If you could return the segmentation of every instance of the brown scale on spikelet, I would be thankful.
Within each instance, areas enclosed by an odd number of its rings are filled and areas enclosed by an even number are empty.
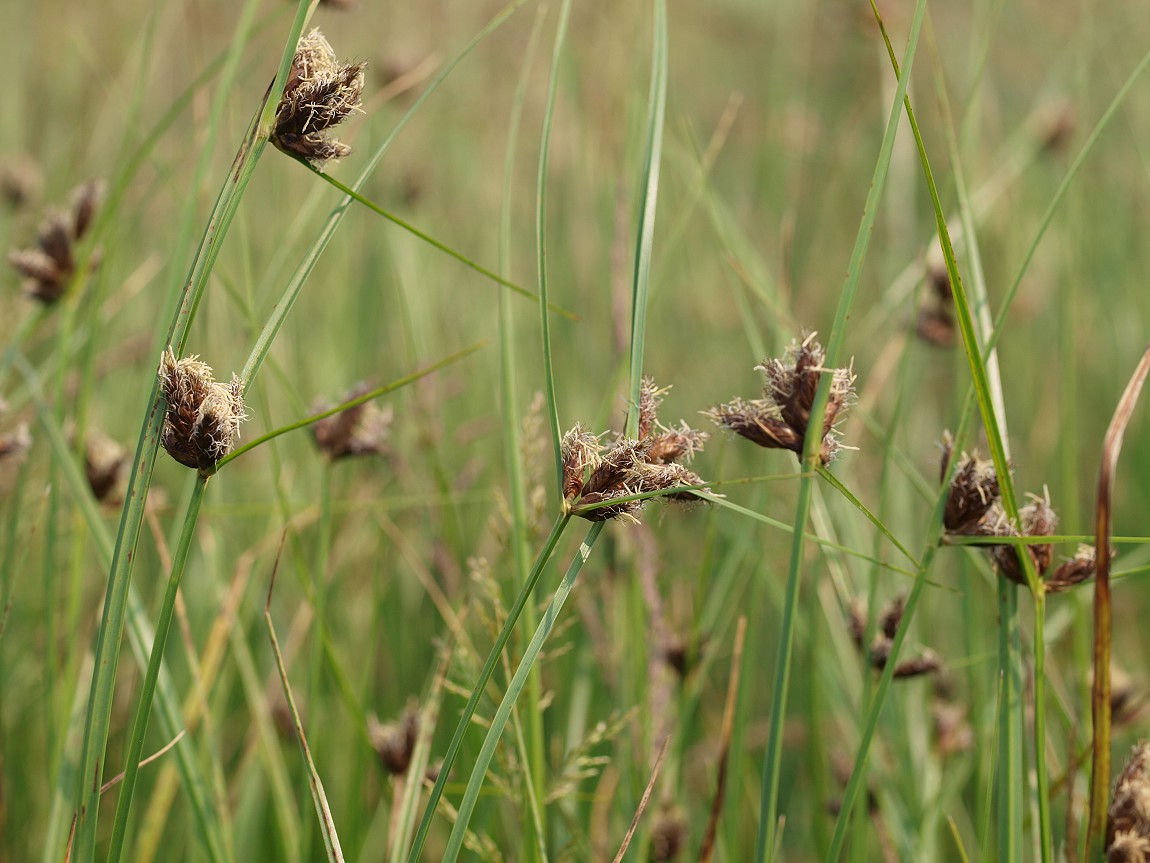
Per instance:
[[[97,180],[89,180],[73,191],[70,211],[55,210],[49,213],[40,226],[35,247],[9,251],[8,263],[25,277],[23,288],[25,294],[47,305],[53,304],[62,297],[75,272],[75,247],[87,232],[103,195],[103,183]],[[94,269],[98,264],[99,254],[95,251],[91,256],[89,266]]]
[[[678,428],[668,429],[659,423],[656,413],[664,389],[658,389],[649,377],[642,382],[639,404],[639,439],[633,440],[618,436],[612,445],[606,446],[595,436],[578,424],[564,435],[561,445],[564,501],[567,507],[576,515],[592,521],[620,520],[636,522],[644,500],[624,500],[611,504],[611,500],[686,486],[701,486],[705,481],[677,461],[686,461],[703,448],[707,435],[682,423]],[[659,496],[682,502],[700,500],[690,490]]]
[[[408,771],[419,731],[420,717],[419,711],[413,706],[408,706],[399,720],[387,723],[381,723],[372,716],[369,720],[369,736],[383,767],[392,775],[403,775]]]
[[[1020,530],[1008,522],[1000,507],[996,507],[995,511],[1001,513],[995,521],[995,534],[1005,536],[1052,536],[1057,524],[1057,516],[1046,497],[1030,495],[1031,501],[1019,511]],[[1025,573],[1020,556],[1022,547],[1004,545],[991,548],[991,554],[1000,572],[1012,581],[1021,585],[1026,585]],[[1024,545],[1040,578],[1044,576],[1053,558],[1053,546],[1049,544]]]
[[[1106,836],[1106,851],[1108,863],[1150,863],[1150,743],[1141,740],[1133,749],[1129,761],[1117,778],[1108,812]]]
[[[327,131],[361,108],[365,63],[342,64],[337,61],[333,49],[318,29],[314,29],[300,39],[284,91],[277,109],[275,127],[271,137],[272,143],[285,152],[303,158],[317,168],[322,168],[327,161],[344,157],[351,152],[351,148],[328,135]]]
[[[770,359],[755,367],[765,374],[763,398],[748,401],[738,398],[704,412],[713,422],[763,447],[789,450],[801,456],[812,407],[822,373],[829,372],[833,377],[823,422],[820,456],[824,466],[832,461],[841,447],[835,425],[855,399],[854,376],[849,368],[831,370],[824,368],[825,355],[813,332],[789,347],[783,359]]]
[[[239,436],[239,426],[247,417],[242,395],[242,381],[234,374],[229,384],[215,382],[211,368],[194,356],[177,360],[170,347],[162,354],[159,372],[161,387],[167,406],[163,424],[161,442],[167,452],[179,463],[198,470],[205,476],[212,475],[219,460],[230,452]]]
[[[388,442],[394,414],[390,407],[382,409],[370,401],[346,409],[316,422],[311,426],[313,437],[318,448],[332,461],[354,456],[385,455],[389,452]],[[367,384],[359,384],[345,395],[339,403],[345,403],[365,395],[372,390]],[[332,408],[331,404],[317,404],[313,412],[320,413]]]

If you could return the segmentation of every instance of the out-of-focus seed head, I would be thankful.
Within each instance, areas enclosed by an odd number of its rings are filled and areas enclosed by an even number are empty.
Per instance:
[[[386,770],[393,775],[403,775],[408,771],[418,735],[420,720],[419,711],[413,706],[409,706],[398,721],[380,724],[373,716],[369,721],[369,736],[380,760]]]
[[[47,305],[53,304],[61,298],[75,272],[75,247],[89,229],[103,194],[103,183],[97,180],[89,180],[72,192],[72,203],[69,211],[54,210],[49,212],[40,226],[35,247],[9,251],[8,263],[26,278],[23,287],[25,294]],[[92,268],[98,265],[99,251],[94,250],[89,260]]]
[[[96,500],[102,502],[107,500],[117,483],[129,456],[126,448],[108,436],[96,430],[91,430],[85,441],[85,463],[87,479]]]
[[[348,155],[351,149],[326,133],[361,107],[365,63],[340,64],[337,60],[334,51],[318,29],[314,29],[300,39],[283,95],[277,108],[276,123],[271,140],[279,149],[305,159],[319,169],[328,161]]]
[[[1117,778],[1108,812],[1106,836],[1106,851],[1108,863],[1147,863],[1150,859],[1150,743],[1141,740],[1133,749],[1129,761]]]
[[[212,375],[212,369],[196,357],[177,359],[170,347],[162,354],[159,373],[161,387],[167,406],[160,440],[167,452],[179,463],[198,470],[206,476],[212,474],[219,460],[230,452],[239,436],[239,426],[247,417],[242,396],[242,381],[235,374],[229,384],[216,382]]]
[[[654,863],[663,863],[674,860],[686,845],[688,824],[685,814],[677,808],[665,807],[660,811],[653,824],[650,842],[650,860]]]
[[[34,159],[26,155],[17,155],[6,158],[0,166],[0,196],[10,207],[17,208],[34,203],[39,197],[43,184],[43,173]]]
[[[945,756],[970,751],[974,745],[974,737],[973,730],[967,719],[967,712],[964,706],[939,699],[932,704],[932,716],[936,738],[936,745],[940,755]]]
[[[318,448],[332,461],[355,456],[384,455],[389,451],[388,443],[393,417],[393,411],[390,406],[384,409],[369,401],[346,409],[316,422],[311,426],[312,434]],[[365,395],[372,390],[367,384],[359,384],[343,396],[340,403],[345,403]],[[325,403],[315,405],[315,413],[324,412],[333,406]]]
[[[23,458],[31,447],[32,439],[27,422],[21,422],[11,431],[0,435],[0,461],[10,460],[16,462]]]
[[[964,452],[961,456],[954,476],[951,482],[944,513],[944,525],[949,532],[966,535],[975,535],[983,532],[987,515],[999,497],[999,482],[993,462],[979,458],[977,451],[972,455]]]

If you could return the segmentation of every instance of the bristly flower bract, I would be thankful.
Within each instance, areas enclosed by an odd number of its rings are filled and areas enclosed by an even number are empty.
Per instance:
[[[242,395],[243,387],[241,379],[234,375],[228,384],[214,381],[211,368],[196,357],[177,359],[169,347],[162,355],[159,372],[161,389],[167,404],[160,441],[166,451],[179,463],[197,470],[206,477],[214,473],[217,463],[232,450],[239,435],[239,426],[247,417]]]
[[[828,369],[824,367],[825,353],[812,332],[790,346],[782,359],[769,359],[755,367],[764,373],[763,398],[751,400],[737,398],[703,413],[715,423],[762,447],[790,450],[801,458],[815,396],[823,373],[831,373],[832,379],[821,431],[820,460],[825,465],[833,461],[841,447],[836,425],[855,399],[854,375],[850,368]]]
[[[284,91],[277,109],[274,130],[270,139],[274,145],[285,152],[303,158],[317,168],[322,168],[326,162],[349,155],[351,148],[327,134],[329,130],[361,107],[365,63],[339,63],[331,46],[318,29],[314,29],[300,39]]]
[[[705,481],[682,464],[703,448],[708,435],[682,423],[676,428],[665,428],[658,420],[656,411],[666,389],[659,389],[649,377],[642,381],[639,403],[639,437],[632,440],[620,435],[609,447],[578,423],[566,433],[561,443],[564,501],[570,512],[591,521],[619,520],[636,522],[645,501],[634,496],[659,492],[668,492],[657,497],[684,502],[700,500],[689,489],[679,492],[667,491],[681,486],[703,486]]]

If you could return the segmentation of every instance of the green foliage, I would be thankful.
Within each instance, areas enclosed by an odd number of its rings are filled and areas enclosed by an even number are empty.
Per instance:
[[[1040,562],[1049,542],[1056,567],[1092,538],[1103,433],[1147,340],[1149,247],[1139,226],[1150,203],[1145,15],[1072,3],[878,6],[889,44],[868,5],[710,3],[143,3],[113,4],[17,4],[7,12],[9,88],[0,109],[0,227],[24,274],[65,291],[59,299],[25,297],[15,268],[0,285],[0,859],[81,860],[612,860],[636,822],[625,860],[697,859],[714,829],[713,860],[1083,860],[1091,763],[1091,583],[1046,595]],[[1134,407],[1113,488],[1113,750],[1118,760],[1140,729],[1117,698],[1147,700],[1139,577],[1150,569],[1145,407]],[[317,170],[266,146],[299,35],[318,25],[343,62],[341,116],[352,110],[359,61],[367,61],[362,105],[339,128],[352,153]],[[233,454],[191,471],[163,453],[159,354],[166,347],[239,375],[248,416]],[[994,461],[1007,522],[1041,492],[1061,516],[1050,542],[996,533],[949,535],[937,444],[945,430]],[[106,180],[104,203],[84,230],[39,229],[87,177]],[[122,443],[120,477],[102,501],[89,482],[97,430]],[[706,419],[723,419],[687,470],[652,450]],[[320,449],[309,429],[323,415],[331,435],[371,434],[370,444]],[[795,357],[815,330],[823,366],[804,378]],[[842,448],[824,465],[820,418],[835,417]],[[645,428],[646,398],[686,425]],[[787,400],[798,381],[813,381],[806,415]],[[301,153],[300,106],[286,150]],[[627,486],[664,469],[670,485]],[[747,622],[745,654],[733,647],[740,618]],[[838,391],[854,373],[857,401]]]

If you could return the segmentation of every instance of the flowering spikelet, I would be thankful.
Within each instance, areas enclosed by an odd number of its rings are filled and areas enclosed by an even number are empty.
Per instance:
[[[849,368],[829,370],[823,367],[825,356],[822,346],[814,339],[816,333],[811,333],[789,347],[783,359],[770,359],[757,366],[765,375],[763,398],[747,401],[739,398],[704,412],[712,421],[765,448],[787,449],[801,457],[810,416],[821,375],[827,371],[833,376],[823,421],[820,457],[824,466],[832,461],[841,447],[835,425],[854,400],[854,375]]]
[[[565,434],[561,444],[564,500],[573,513],[591,521],[618,519],[636,522],[643,500],[621,500],[613,505],[606,501],[683,486],[703,485],[703,479],[678,462],[688,460],[703,447],[708,435],[682,424],[676,429],[668,429],[659,423],[656,413],[664,389],[658,389],[649,377],[642,381],[639,403],[639,438],[634,440],[619,436],[611,446],[605,447],[597,436],[592,434],[578,424]],[[689,490],[660,496],[680,501],[699,500]]]
[[[389,406],[386,410],[369,401],[349,408],[314,423],[311,428],[316,445],[332,461],[354,456],[381,455],[387,452],[393,413]],[[359,384],[341,399],[342,404],[367,394],[372,389],[367,384]],[[324,412],[333,406],[320,404],[315,407],[315,413]]]
[[[1150,863],[1150,743],[1141,740],[1133,749],[1129,762],[1117,778],[1108,812],[1106,836],[1106,852],[1108,863]]]
[[[351,148],[329,136],[326,131],[360,108],[363,88],[365,63],[342,64],[337,61],[333,49],[318,29],[314,29],[299,40],[284,92],[277,109],[275,127],[271,137],[272,143],[284,152],[301,157],[320,169],[327,161],[349,155]]]
[[[1096,551],[1093,546],[1086,544],[1080,544],[1073,558],[1059,566],[1045,581],[1046,590],[1052,593],[1063,592],[1091,578],[1095,572],[1096,562]]]
[[[198,470],[205,476],[212,474],[218,461],[230,452],[239,436],[239,424],[247,418],[242,395],[242,380],[234,374],[229,384],[215,382],[211,368],[194,356],[177,360],[172,349],[168,348],[162,355],[159,372],[161,389],[167,404],[163,425],[161,441],[165,449],[177,462]]]
[[[57,210],[50,212],[40,226],[35,247],[9,251],[8,263],[25,277],[23,289],[27,295],[47,305],[53,304],[61,298],[75,271],[75,246],[87,233],[103,195],[103,183],[97,180],[89,180],[73,191],[71,208],[68,212]],[[95,267],[98,262],[98,254],[93,253],[90,266]]]

